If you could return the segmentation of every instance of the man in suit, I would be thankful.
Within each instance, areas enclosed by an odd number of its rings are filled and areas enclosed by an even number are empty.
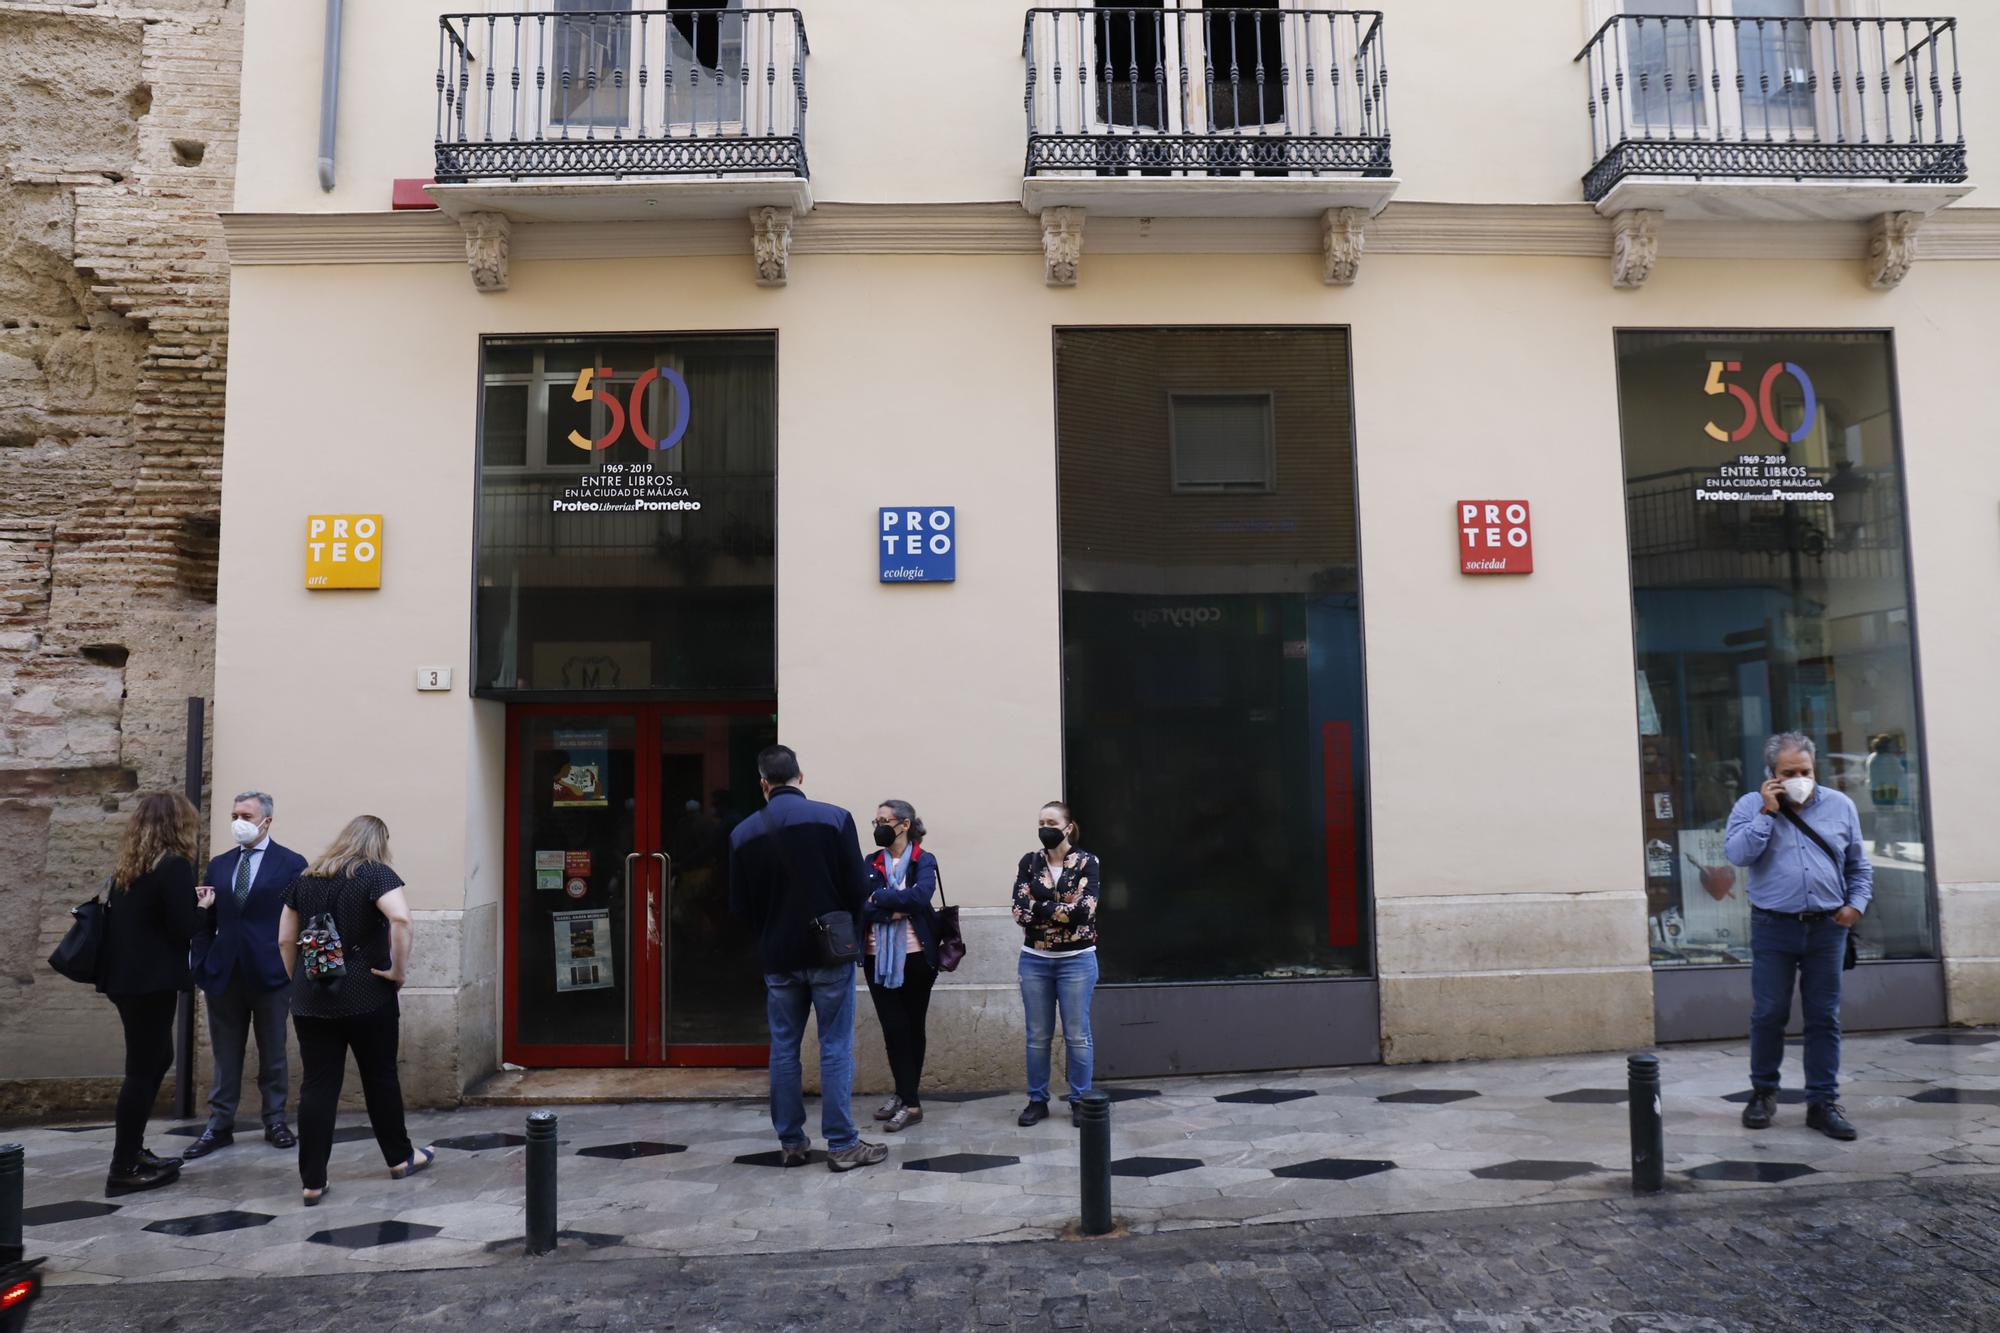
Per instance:
[[[254,1024],[258,1050],[262,1116],[267,1141],[279,1149],[292,1149],[298,1142],[286,1123],[289,980],[276,940],[285,889],[308,865],[304,858],[269,837],[275,803],[269,794],[250,790],[235,797],[231,827],[237,848],[210,861],[202,886],[202,920],[194,942],[194,978],[206,994],[214,1073],[207,1127],[184,1156],[193,1160],[232,1144],[248,1037]]]

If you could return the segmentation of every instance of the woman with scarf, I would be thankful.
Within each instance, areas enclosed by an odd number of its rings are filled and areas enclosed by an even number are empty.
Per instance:
[[[868,863],[871,891],[863,910],[868,984],[883,1035],[896,1093],[873,1114],[891,1133],[923,1120],[919,1089],[925,1056],[927,1008],[937,973],[937,942],[932,898],[940,883],[937,859],[920,846],[927,831],[910,803],[896,799],[882,802],[873,821],[877,851]]]

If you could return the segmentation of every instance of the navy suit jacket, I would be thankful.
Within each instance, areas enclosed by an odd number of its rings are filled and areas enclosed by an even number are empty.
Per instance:
[[[277,943],[285,889],[308,867],[304,857],[272,841],[267,847],[245,903],[238,905],[233,888],[235,872],[246,849],[236,848],[210,861],[202,883],[216,890],[215,906],[204,914],[193,943],[194,979],[207,993],[218,996],[226,990],[240,965],[251,993],[268,992],[290,984]]]

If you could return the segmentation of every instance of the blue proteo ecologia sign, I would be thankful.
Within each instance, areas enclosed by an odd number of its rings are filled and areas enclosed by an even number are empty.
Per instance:
[[[881,583],[955,582],[957,534],[954,506],[905,506],[880,508],[877,537]]]

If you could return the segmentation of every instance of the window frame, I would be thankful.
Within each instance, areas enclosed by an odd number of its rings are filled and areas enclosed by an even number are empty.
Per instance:
[[[1169,488],[1171,494],[1178,496],[1235,496],[1276,494],[1278,489],[1275,418],[1275,391],[1231,389],[1167,390]],[[1262,403],[1263,450],[1263,479],[1261,483],[1184,481],[1181,475],[1181,448],[1180,403],[1184,400],[1253,400]]]

